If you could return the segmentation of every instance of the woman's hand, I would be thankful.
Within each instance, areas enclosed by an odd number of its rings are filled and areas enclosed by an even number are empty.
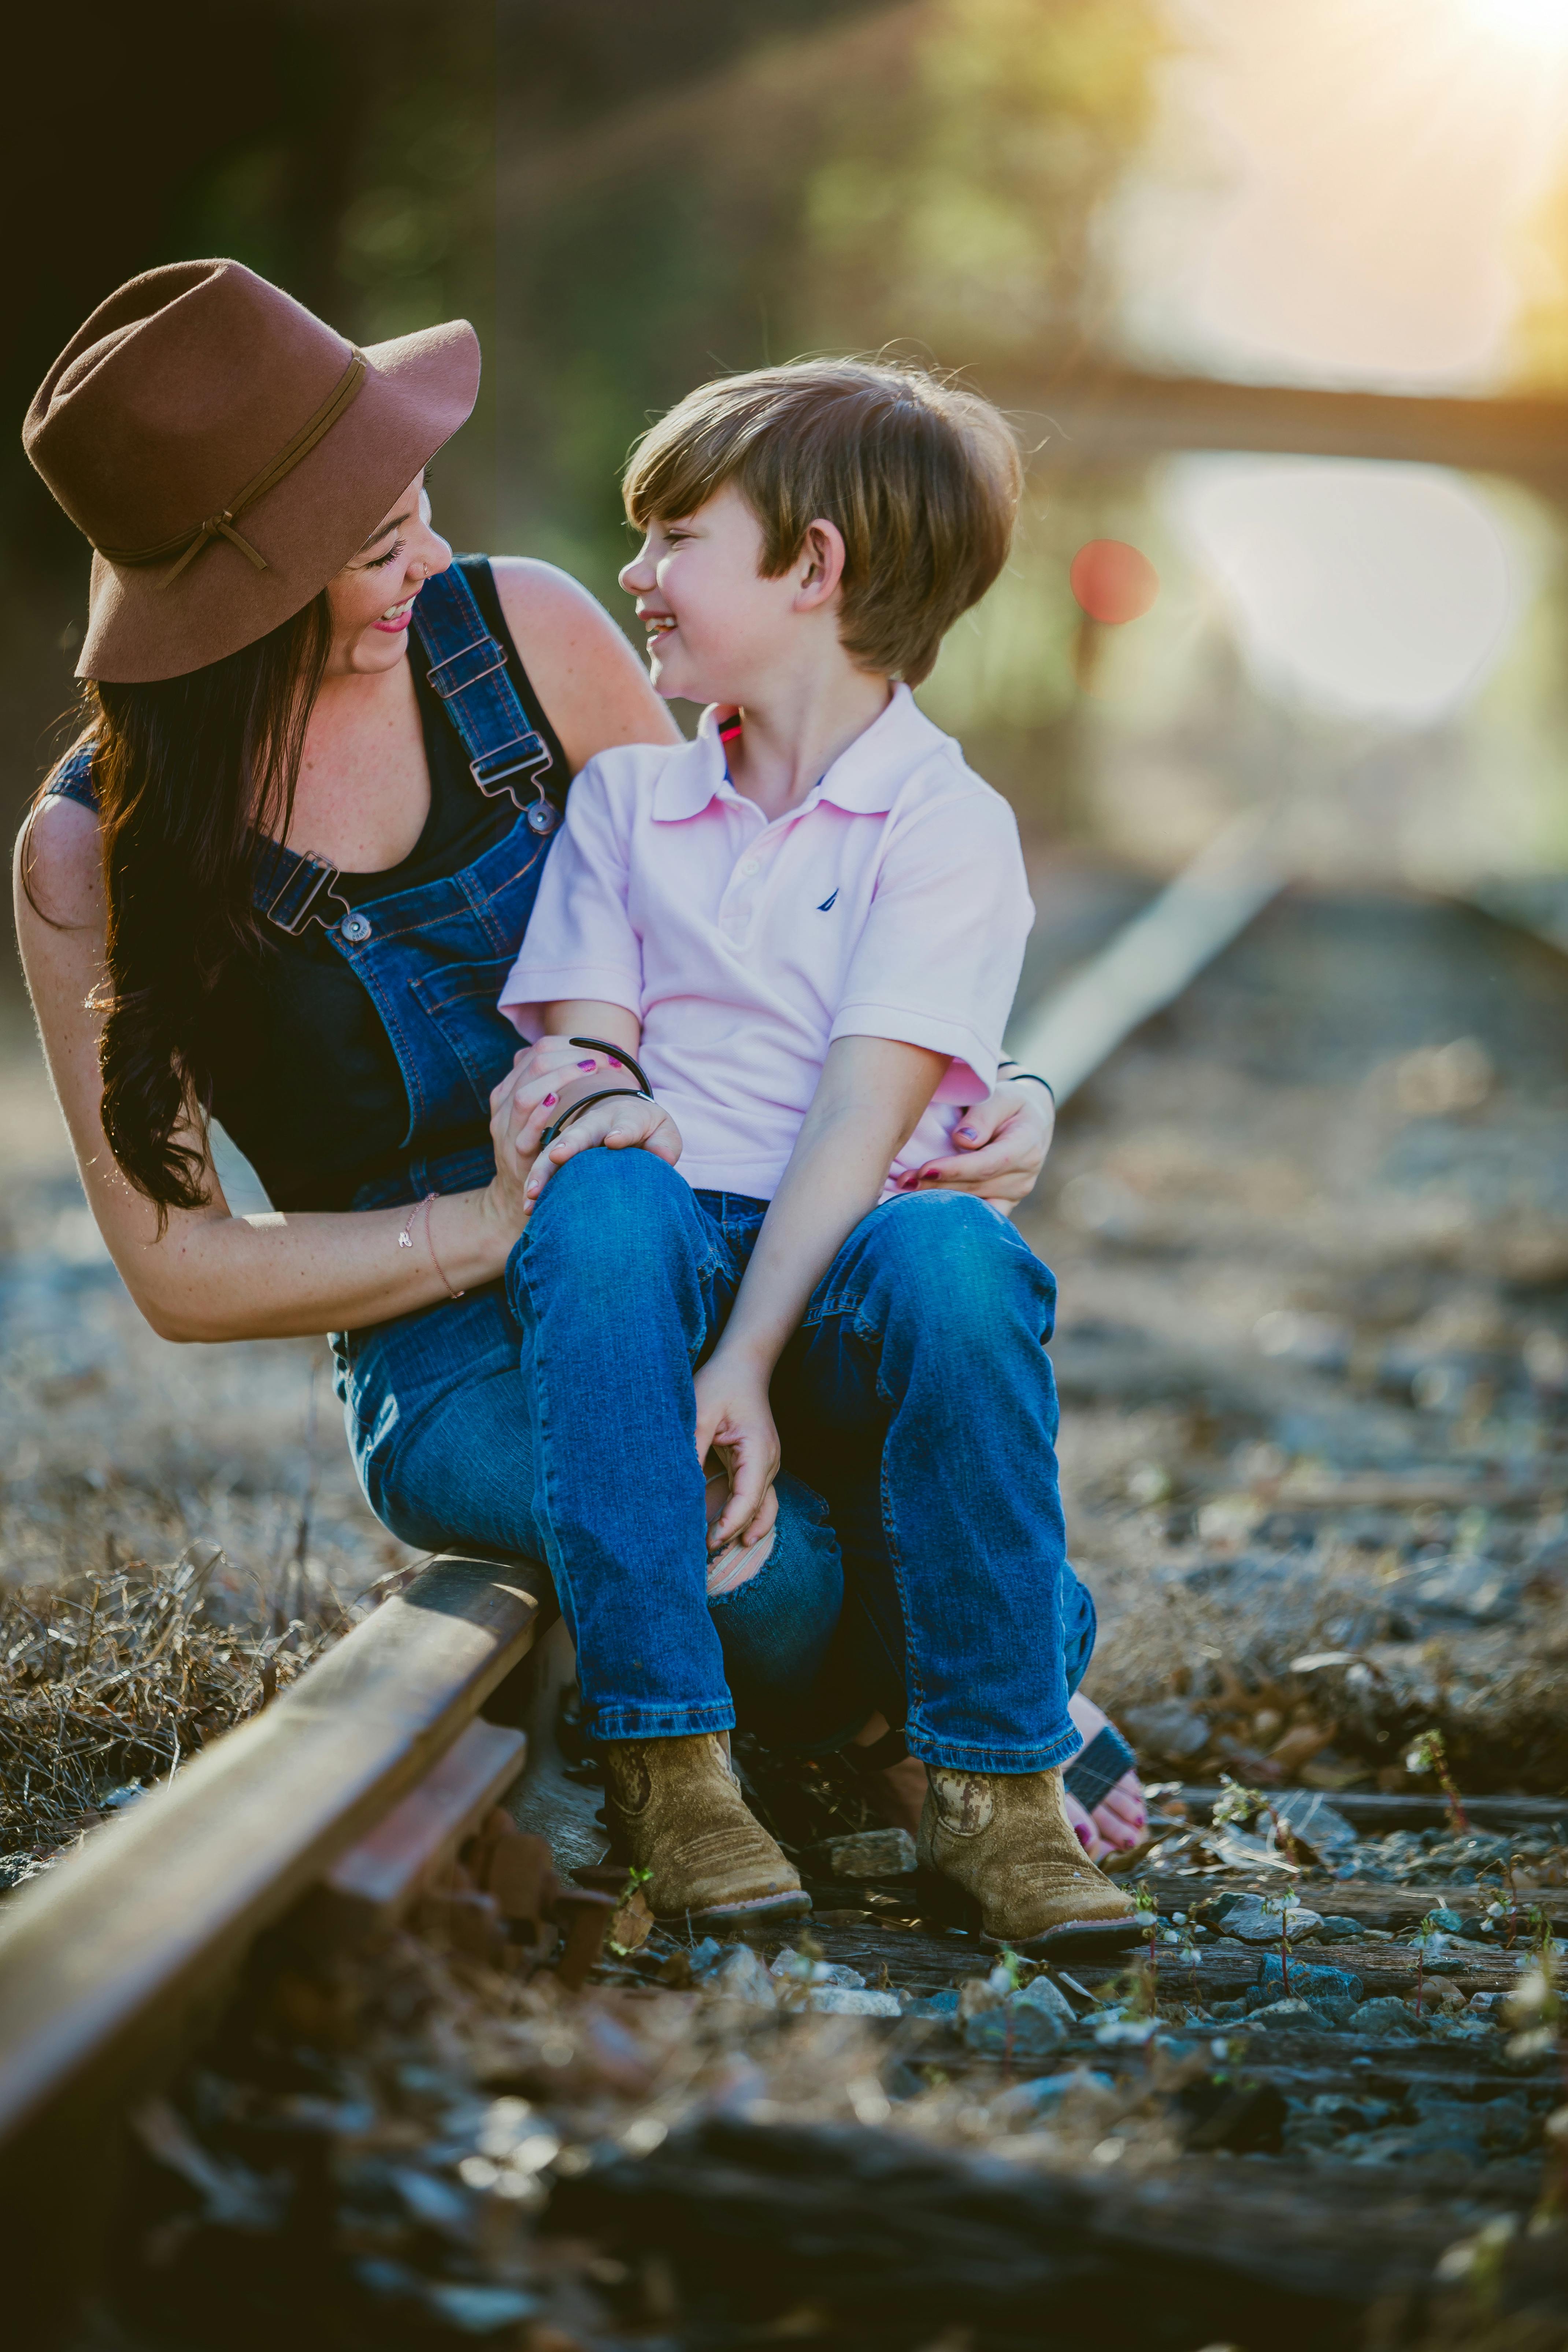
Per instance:
[[[715,1552],[736,1536],[747,1542],[757,1540],[769,1530],[775,1514],[773,1492],[781,1460],[781,1448],[768,1398],[768,1375],[755,1360],[738,1349],[726,1351],[722,1342],[695,1376],[697,1415],[696,1443],[699,1460],[705,1464],[711,1450],[722,1461],[729,1478],[730,1498],[708,1534],[709,1549]]]
[[[513,1238],[522,1231],[553,1171],[582,1151],[600,1145],[611,1149],[645,1148],[674,1165],[683,1146],[679,1131],[661,1108],[635,1094],[619,1094],[590,1105],[542,1155],[540,1140],[557,1113],[559,1095],[567,1080],[600,1075],[606,1085],[626,1077],[623,1066],[607,1055],[586,1053],[565,1037],[551,1035],[519,1052],[511,1072],[492,1092],[490,1126],[498,1171],[491,1189],[495,1210]]]
[[[1037,1083],[1001,1082],[983,1105],[964,1112],[952,1139],[959,1149],[953,1157],[929,1161],[905,1180],[906,1191],[935,1185],[977,1194],[1009,1213],[1033,1191],[1049,1150],[1055,1129],[1055,1102],[1046,1087]]]

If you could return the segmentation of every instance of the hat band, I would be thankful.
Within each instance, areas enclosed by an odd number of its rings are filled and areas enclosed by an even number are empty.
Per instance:
[[[112,564],[131,566],[147,565],[175,558],[162,586],[169,587],[208,543],[220,536],[229,541],[260,572],[270,568],[265,558],[236,527],[237,518],[279,483],[321,440],[358,395],[369,364],[357,347],[353,347],[350,364],[321,404],[278,454],[234,496],[225,509],[155,547],[132,551],[100,547],[98,552]]]

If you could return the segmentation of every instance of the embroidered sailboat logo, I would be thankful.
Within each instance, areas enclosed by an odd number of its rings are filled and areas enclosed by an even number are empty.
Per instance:
[[[817,908],[816,911],[827,911],[831,909],[838,894],[837,887]]]

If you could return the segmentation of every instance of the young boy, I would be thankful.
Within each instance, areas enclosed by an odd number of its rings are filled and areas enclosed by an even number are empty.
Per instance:
[[[1013,437],[989,404],[900,369],[807,362],[705,385],[651,429],[630,463],[625,501],[646,543],[621,576],[647,628],[657,689],[709,705],[695,743],[611,751],[582,771],[501,1004],[525,1035],[561,1032],[635,1053],[680,1139],[679,1176],[653,1151],[595,1152],[614,1134],[602,1103],[570,1123],[538,1158],[510,1286],[533,1353],[552,1566],[575,1633],[589,1723],[605,1748],[612,1821],[653,1878],[654,1908],[725,1916],[803,1901],[790,1866],[746,1811],[717,1738],[734,1719],[703,1591],[702,1462],[715,1450],[731,1483],[712,1543],[765,1536],[784,1419],[795,1454],[828,1495],[862,1606],[907,1701],[907,1743],[931,1773],[920,1858],[994,1937],[1016,1945],[1118,1944],[1137,1934],[1132,1906],[1087,1860],[1062,1811],[1060,1766],[1079,1744],[1066,1705],[1092,1639],[1092,1612],[1065,1560],[1055,1462],[1051,1277],[1000,1213],[978,1200],[921,1186],[926,1163],[950,1151],[956,1108],[990,1091],[1032,915],[1013,814],[911,699],[948,627],[986,591],[1006,559],[1022,479]],[[597,1056],[575,1088],[539,1092],[524,1146],[609,1080]],[[623,1498],[644,1496],[633,1530]]]

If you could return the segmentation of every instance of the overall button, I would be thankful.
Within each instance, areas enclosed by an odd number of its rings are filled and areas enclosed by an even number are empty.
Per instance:
[[[759,870],[759,863],[756,858],[748,856],[740,863],[739,871],[742,876],[749,877],[756,875]]]
[[[370,919],[363,911],[355,909],[344,916],[339,927],[342,935],[346,940],[355,944],[362,943],[372,935],[373,927]]]

